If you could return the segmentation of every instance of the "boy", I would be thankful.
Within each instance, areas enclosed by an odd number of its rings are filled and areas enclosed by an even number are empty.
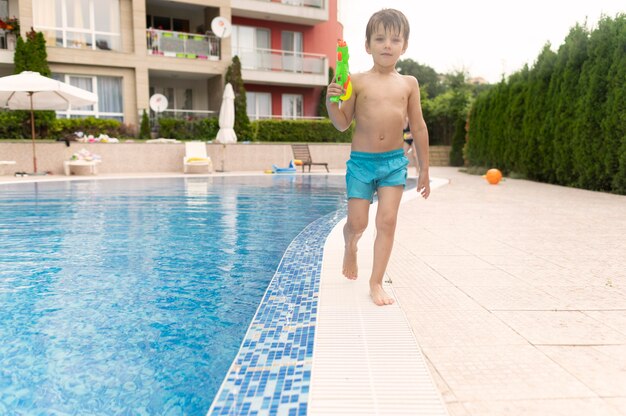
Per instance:
[[[399,206],[406,181],[408,159],[404,156],[402,134],[407,116],[415,140],[419,165],[418,193],[426,199],[430,192],[429,182],[428,135],[422,113],[418,81],[412,76],[404,76],[398,73],[395,68],[397,62],[408,46],[409,24],[403,13],[393,9],[384,9],[371,16],[366,29],[365,50],[372,56],[373,66],[369,71],[351,75],[353,91],[351,97],[340,104],[331,102],[329,97],[345,95],[342,87],[333,81],[327,88],[327,99],[326,104],[331,121],[338,130],[345,131],[355,119],[356,125],[352,140],[350,159],[347,163],[346,179],[348,198],[348,209],[347,220],[343,231],[345,243],[343,274],[349,279],[357,279],[357,243],[368,224],[369,205],[373,200],[374,191],[378,196],[378,207],[375,220],[377,233],[374,244],[374,255],[369,294],[376,305],[390,305],[395,301],[383,290],[382,282],[392,248]]]

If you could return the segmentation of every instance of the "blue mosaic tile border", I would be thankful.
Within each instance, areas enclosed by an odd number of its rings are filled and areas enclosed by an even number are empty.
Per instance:
[[[278,415],[299,416],[306,415],[311,372],[323,252],[326,239],[333,228],[346,215],[343,209],[322,217],[308,225],[289,245],[252,321],[241,347],[208,412],[208,416],[227,415],[247,415],[251,416]]]

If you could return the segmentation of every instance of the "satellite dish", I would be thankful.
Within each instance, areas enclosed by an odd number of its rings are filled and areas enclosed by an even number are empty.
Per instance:
[[[166,97],[164,95],[160,94],[155,94],[151,96],[149,101],[149,105],[152,110],[157,113],[163,112],[168,106],[168,101]]]
[[[218,16],[213,19],[211,23],[211,29],[217,37],[221,38],[225,38],[229,37],[232,31],[232,27],[230,21],[229,21],[223,17]]]

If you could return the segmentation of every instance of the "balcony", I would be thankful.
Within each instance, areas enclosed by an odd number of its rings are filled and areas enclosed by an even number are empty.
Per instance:
[[[265,49],[248,49],[240,48],[233,51],[233,56],[238,55],[241,61],[243,78],[248,82],[263,84],[302,86],[325,86],[328,82],[328,66],[326,56],[318,54],[296,53],[292,51]]]
[[[290,23],[311,26],[329,21],[329,14],[327,0],[231,0],[231,7],[233,16]]]
[[[16,34],[9,33],[4,30],[0,29],[0,64],[13,64],[14,51],[16,42]]]
[[[147,54],[152,55],[191,59],[220,60],[220,39],[214,35],[210,34],[205,35],[153,29],[147,29],[146,32],[148,49]]]

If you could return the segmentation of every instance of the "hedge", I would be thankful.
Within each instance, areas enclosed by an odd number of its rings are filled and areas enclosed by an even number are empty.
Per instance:
[[[252,138],[238,138],[239,141],[287,142],[350,142],[354,125],[344,132],[339,132],[327,118],[322,120],[260,120],[251,122]],[[54,112],[35,112],[45,116],[51,116],[53,118],[36,116],[37,139],[60,139],[72,137],[75,132],[81,131],[86,135],[92,134],[96,137],[101,134],[122,139],[133,138],[135,133],[132,128],[116,120],[110,119],[98,119],[91,117],[71,119],[59,118],[54,118]],[[219,130],[218,118],[208,118],[192,120],[169,118],[158,118],[159,127],[158,136],[184,141],[189,140],[196,140],[207,141],[214,140]],[[0,138],[9,139],[30,139],[30,123],[26,126],[23,111],[0,111]]]
[[[491,89],[479,95],[472,106],[465,154],[470,165],[498,167],[505,172],[516,172],[534,180],[594,190],[626,194],[626,53],[626,15],[621,14],[613,18],[603,17],[593,32],[578,24],[572,29],[557,52],[553,52],[547,44],[531,69],[526,67]]]
[[[325,119],[323,120],[260,120],[252,122],[252,128],[254,132],[254,141],[272,142],[350,142],[354,125],[344,132],[338,131],[332,124],[330,120]]]
[[[189,120],[170,118],[158,118],[159,128],[158,135],[161,137],[179,140],[198,140],[205,141],[214,140],[219,130],[218,118],[208,118]]]

